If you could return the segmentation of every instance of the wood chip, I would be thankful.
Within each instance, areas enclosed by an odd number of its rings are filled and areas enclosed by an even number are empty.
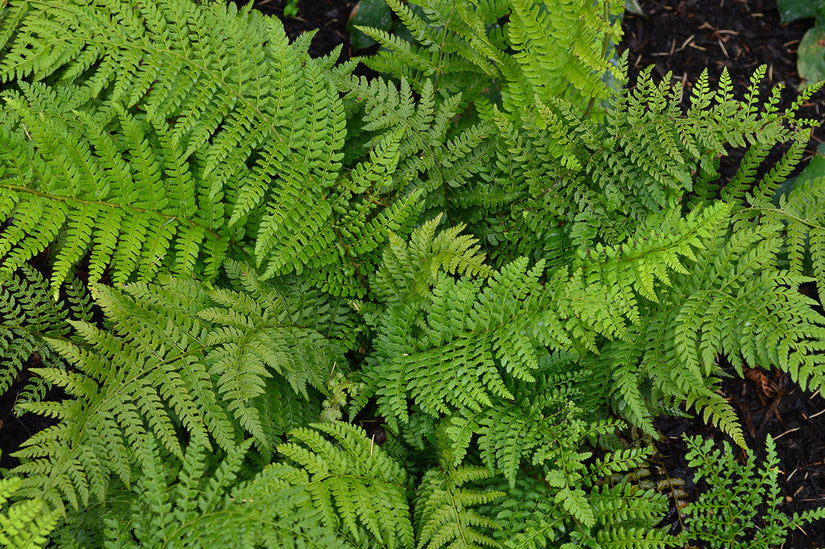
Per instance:
[[[773,437],[773,440],[777,440],[785,435],[799,430],[801,428],[797,427],[786,431],[775,437]]]
[[[724,46],[722,41],[721,38],[718,38],[717,40],[719,46],[726,58],[730,58],[729,57],[728,53]]]
[[[688,44],[692,43],[693,39],[695,38],[695,34],[690,36],[681,44],[681,46],[675,51],[682,51]]]

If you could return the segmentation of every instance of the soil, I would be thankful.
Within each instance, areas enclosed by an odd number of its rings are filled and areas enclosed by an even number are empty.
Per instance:
[[[777,84],[785,84],[784,105],[791,103],[800,84],[796,68],[796,48],[812,20],[782,24],[775,0],[639,0],[644,16],[627,14],[623,24],[625,35],[619,50],[628,50],[631,83],[643,68],[651,65],[657,78],[672,72],[671,78],[683,82],[687,91],[707,66],[712,81],[716,81],[723,68],[727,69],[739,93],[744,92],[755,69],[762,64],[768,65],[763,91]],[[761,369],[748,371],[746,379],[741,379],[729,368],[730,378],[723,382],[722,392],[739,414],[748,446],[760,451],[768,434],[774,438],[780,459],[781,510],[789,514],[825,505],[825,400],[820,395],[802,391],[787,374]],[[292,18],[283,18],[284,0],[261,0],[254,3],[256,9],[282,19],[288,36],[293,39],[303,32],[319,28],[309,50],[312,56],[325,55],[342,44],[341,60],[368,52],[352,52],[345,26],[356,0],[319,0],[298,2],[299,16]],[[656,459],[661,477],[685,478],[689,500],[697,493],[684,458],[686,447],[681,437],[685,433],[712,437],[721,441],[724,437],[698,419],[665,416],[657,419],[657,427],[664,437],[657,443],[659,453]],[[42,419],[32,415],[14,416],[12,408],[17,390],[13,388],[0,397],[0,467],[7,468],[14,462],[8,456],[24,440],[46,425]],[[825,545],[825,520],[792,532],[784,547],[803,549]],[[825,93],[819,92],[801,111],[802,116],[821,120],[825,109]],[[678,532],[680,518],[674,500],[665,522]],[[814,131],[809,147],[810,155],[825,136],[821,128]]]
[[[641,69],[652,65],[655,76],[664,77],[669,70],[673,79],[684,83],[687,98],[692,84],[707,66],[711,81],[717,80],[723,69],[727,69],[739,94],[747,89],[752,74],[759,65],[767,65],[766,81],[761,87],[765,98],[769,87],[784,84],[782,107],[792,102],[801,83],[796,68],[796,48],[812,20],[782,24],[775,0],[640,0],[644,16],[629,15],[625,17],[623,46],[628,50],[631,82]],[[748,446],[756,450],[759,458],[763,457],[766,436],[770,434],[775,441],[780,462],[781,511],[790,514],[825,506],[825,400],[820,395],[802,391],[789,374],[761,369],[746,371],[746,379],[739,378],[730,367],[726,369],[730,377],[723,383],[722,392],[739,414]],[[692,478],[685,460],[686,447],[681,434],[699,434],[719,440],[725,438],[698,419],[660,417],[656,424],[663,437],[658,444],[660,463],[669,478]],[[803,549],[825,546],[825,520],[791,532],[784,547]],[[801,116],[821,121],[825,112],[825,93],[819,91],[800,111]],[[825,136],[825,130],[820,127],[813,132],[803,166]],[[679,517],[674,504],[666,520],[678,531]],[[688,481],[689,496],[695,497],[696,488]],[[815,289],[807,285],[803,291],[814,297]],[[733,171],[723,169],[722,184]]]

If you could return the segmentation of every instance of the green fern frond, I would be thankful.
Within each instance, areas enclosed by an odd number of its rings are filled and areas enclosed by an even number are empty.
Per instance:
[[[278,453],[298,466],[292,476],[294,485],[304,487],[311,496],[313,504],[321,513],[323,525],[364,546],[366,534],[386,547],[410,547],[413,543],[413,533],[408,510],[406,478],[405,471],[368,438],[362,429],[345,423],[313,424],[310,428],[293,430],[290,434],[291,442],[277,446]]]
[[[745,443],[735,414],[728,403],[716,393],[714,376],[719,370],[717,355],[724,354],[741,376],[743,364],[753,367],[770,364],[790,373],[793,379],[803,387],[817,388],[824,382],[821,373],[821,352],[825,338],[825,320],[810,307],[812,301],[795,290],[804,279],[777,269],[777,258],[782,242],[779,236],[780,226],[771,222],[758,225],[734,223],[734,232],[724,215],[703,228],[701,246],[694,248],[695,260],[691,270],[672,273],[669,290],[658,295],[659,303],[642,306],[641,322],[620,341],[607,344],[593,368],[607,367],[612,372],[614,390],[619,397],[617,406],[627,417],[651,432],[650,414],[645,409],[656,404],[646,401],[638,387],[648,379],[660,394],[697,406],[706,420],[731,435],[738,444]],[[722,213],[730,211],[730,207],[719,207]]]
[[[482,490],[469,488],[465,484],[489,478],[490,474],[486,468],[464,466],[460,467],[447,466],[430,469],[425,473],[416,492],[415,511],[415,520],[417,536],[417,548],[438,549],[445,547],[465,548],[500,547],[502,546],[486,533],[499,527],[495,521],[479,513],[473,507],[492,503],[505,496],[504,492],[492,490]]]
[[[63,340],[47,339],[48,344],[77,369],[73,373],[46,367],[34,371],[45,380],[64,389],[72,397],[59,403],[28,403],[21,408],[65,421],[35,435],[17,455],[24,461],[18,470],[28,473],[23,487],[30,493],[37,493],[56,506],[63,496],[74,506],[105,497],[110,475],[116,475],[127,487],[133,481],[131,448],[141,447],[149,434],[157,438],[166,452],[181,458],[184,432],[192,436],[209,434],[219,449],[234,449],[240,432],[251,432],[262,454],[269,454],[276,438],[288,428],[319,418],[320,406],[308,404],[308,384],[325,393],[330,373],[337,363],[342,371],[347,371],[342,348],[316,330],[323,329],[343,335],[347,321],[339,311],[324,311],[305,328],[295,323],[308,316],[309,299],[282,298],[276,288],[265,288],[256,294],[217,290],[208,291],[200,284],[169,279],[158,285],[134,283],[120,291],[94,285],[93,296],[105,313],[114,332],[110,334],[82,321],[71,324],[86,344],[82,347]],[[271,405],[277,398],[281,408]]]
[[[144,547],[207,547],[215,545],[249,548],[258,547],[276,548],[345,547],[351,547],[320,524],[319,513],[306,509],[307,494],[291,487],[277,475],[277,465],[266,469],[247,482],[241,482],[238,477],[243,473],[243,460],[250,445],[246,440],[221,458],[212,456],[205,440],[195,437],[189,442],[182,461],[164,454],[153,437],[149,437],[140,455],[141,473],[132,490],[117,495],[117,503],[107,507],[92,528],[74,532],[74,543],[100,536],[107,547],[131,548]]]
[[[689,503],[684,509],[687,528],[677,540],[681,543],[700,540],[718,547],[733,547],[744,542],[746,547],[765,548],[785,543],[789,530],[804,523],[825,518],[825,512],[822,508],[789,517],[776,508],[781,501],[779,487],[777,483],[779,459],[773,439],[768,435],[765,445],[767,451],[764,465],[756,470],[754,453],[748,452],[746,464],[738,463],[729,445],[724,443],[722,451],[713,448],[713,440],[702,441],[697,437],[686,437],[688,448],[687,458],[690,466],[696,469],[695,480],[704,479],[710,488],[700,495],[697,501]],[[759,526],[755,525],[757,508],[765,504],[766,509],[759,518]]]
[[[419,101],[415,101],[410,81],[403,78],[398,86],[379,78],[369,82],[365,79],[350,77],[339,81],[338,86],[355,105],[363,104],[364,110],[359,131],[365,132],[366,146],[374,146],[383,142],[390,136],[401,134],[397,165],[391,186],[385,190],[393,192],[415,189],[423,192],[430,215],[436,211],[449,211],[452,206],[452,193],[475,174],[485,170],[485,162],[483,141],[491,132],[486,123],[456,123],[455,116],[461,113],[462,95],[458,92],[443,99],[437,96],[432,82],[428,80],[421,87]]]
[[[549,97],[558,97],[569,93],[568,86],[572,87],[585,99],[606,97],[607,91],[602,78],[613,69],[606,57],[608,39],[616,40],[621,32],[617,23],[610,23],[604,14],[617,12],[615,2],[563,2],[551,5],[524,0],[513,0],[510,20],[507,26],[509,43],[515,51],[514,55],[533,91],[545,100]],[[520,101],[514,92],[514,106],[523,105],[528,101]],[[566,42],[574,44],[570,49],[563,49],[558,46]]]
[[[501,528],[493,532],[494,536],[505,548],[536,549],[547,547],[584,546],[601,547],[605,546],[662,548],[672,546],[674,539],[655,527],[667,509],[667,499],[653,490],[642,490],[630,477],[645,460],[649,452],[629,450],[606,455],[587,467],[581,462],[590,456],[584,452],[573,452],[580,473],[585,474],[576,481],[577,489],[566,485],[561,470],[552,470],[543,478],[532,478],[520,473],[514,486],[509,489],[504,497],[482,510],[496,519]],[[618,475],[600,476],[612,470],[627,472],[618,483],[609,480]],[[582,443],[580,432],[569,445],[572,450]],[[504,490],[504,479],[499,483]]]
[[[594,250],[579,250],[578,257],[594,262],[585,266],[584,276],[589,283],[599,281],[606,288],[611,288],[622,297],[619,301],[631,320],[639,319],[634,292],[653,302],[658,301],[654,285],[657,280],[666,286],[672,285],[670,273],[686,274],[690,272],[680,261],[680,257],[696,261],[695,251],[704,248],[704,243],[712,233],[713,229],[726,219],[731,209],[721,202],[704,210],[691,212],[685,219],[675,209],[656,215],[651,215],[648,219],[627,242],[611,248],[597,245]]]
[[[0,546],[10,549],[36,549],[44,546],[48,540],[49,533],[57,526],[60,516],[58,511],[50,509],[44,501],[39,499],[28,499],[9,503],[11,498],[18,490],[23,482],[20,477],[11,477],[0,479],[0,526]]]
[[[308,248],[331,240],[322,229],[331,212],[325,198],[338,176],[345,121],[340,98],[299,45],[290,46],[280,25],[257,14],[218,5],[195,6],[181,0],[170,0],[134,9],[129,2],[98,6],[72,2],[37,5],[20,1],[12,7],[21,22],[10,37],[0,68],[0,79],[19,78],[19,91],[5,91],[1,122],[4,147],[0,150],[2,213],[15,219],[0,237],[4,271],[10,272],[65,233],[58,246],[51,286],[56,293],[71,267],[91,250],[90,272],[94,283],[110,265],[114,281],[151,280],[159,271],[215,278],[232,244],[253,245],[257,262],[276,273],[304,268]],[[23,78],[43,79],[57,73],[62,85],[27,84]],[[117,32],[109,32],[109,20],[121,21]]]
[[[481,459],[491,472],[501,473],[509,481],[511,491],[516,483],[517,475],[525,463],[540,464],[538,456],[549,457],[548,447],[556,445],[561,439],[578,437],[581,425],[573,420],[574,410],[566,406],[568,395],[556,389],[548,388],[548,394],[531,400],[523,397],[517,402],[500,402],[479,412],[464,410],[451,418],[447,432],[452,444],[451,450],[454,455],[453,466],[458,465],[466,454],[472,436],[476,434]]]
[[[788,194],[781,194],[777,204],[758,204],[753,209],[753,213],[757,213],[784,225],[785,247],[789,269],[795,275],[801,274],[814,277],[820,297],[825,295],[825,178],[811,178],[793,183],[791,190]],[[743,214],[749,214],[746,209]]]
[[[485,258],[479,252],[479,247],[473,237],[461,234],[463,227],[459,226],[445,230],[436,235],[436,230],[442,218],[438,217],[427,222],[414,231],[408,244],[395,235],[390,235],[390,244],[384,252],[383,263],[372,281],[372,287],[383,301],[389,304],[415,301],[428,295],[431,287],[435,284],[438,274],[442,270],[448,273],[489,276],[493,271],[483,263]]]
[[[606,97],[608,88],[601,78],[614,70],[608,59],[609,44],[618,40],[620,25],[609,19],[608,14],[620,13],[622,8],[614,2],[591,3],[574,0],[549,5],[544,2],[521,1],[509,2],[475,2],[470,5],[436,0],[419,0],[413,8],[395,0],[388,3],[409,32],[409,39],[388,35],[374,29],[366,31],[386,49],[365,61],[374,70],[408,78],[420,91],[427,82],[434,82],[449,93],[464,91],[475,97],[485,91],[480,83],[493,82],[499,88],[506,110],[513,113],[532,102],[535,93],[545,100],[549,97],[563,95],[586,100]]]
[[[531,371],[538,367],[538,346],[543,345],[560,346],[557,338],[566,339],[563,329],[553,330],[554,319],[550,314],[544,323],[552,329],[540,330],[536,324],[545,317],[536,312],[541,295],[538,279],[543,271],[542,263],[529,270],[525,259],[506,266],[490,278],[485,288],[479,279],[464,278],[457,281],[443,274],[437,276],[424,317],[419,317],[414,304],[393,306],[386,312],[375,352],[365,372],[369,385],[377,391],[379,406],[386,415],[407,422],[406,399],[408,395],[427,413],[434,416],[466,408],[478,411],[492,404],[494,399],[513,399],[502,377],[532,380]]]
[[[274,288],[259,287],[259,291],[250,294],[225,290],[211,290],[208,295],[215,305],[198,310],[197,316],[211,324],[211,330],[203,341],[210,349],[206,354],[205,359],[218,391],[229,402],[228,407],[242,427],[254,436],[256,444],[263,455],[268,455],[277,435],[284,433],[276,430],[278,424],[284,424],[270,403],[277,394],[285,407],[290,400],[309,400],[308,385],[324,393],[331,371],[338,365],[339,371],[346,372],[347,368],[342,348],[313,327],[302,327],[294,309],[297,300],[289,299]],[[235,273],[239,269],[245,272],[245,278],[252,279],[256,276],[253,269],[236,264]],[[314,323],[321,327],[324,318],[315,318]]]
[[[28,265],[23,265],[18,273],[7,277],[0,275],[0,395],[8,391],[30,360],[35,357],[37,365],[44,365],[62,370],[67,367],[64,361],[47,342],[46,338],[69,337],[71,333],[68,314],[63,301],[54,301],[42,276]],[[44,378],[33,377],[19,394],[19,402],[41,400],[50,385]],[[87,318],[88,309],[84,301],[84,292],[77,287],[76,280],[71,285],[73,292],[67,305],[74,307],[79,318]]]

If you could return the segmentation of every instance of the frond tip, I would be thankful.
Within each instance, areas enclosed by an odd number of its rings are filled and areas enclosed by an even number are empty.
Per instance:
[[[440,549],[444,547],[500,547],[499,543],[484,532],[501,528],[495,521],[479,513],[474,507],[490,503],[507,495],[502,491],[473,489],[464,485],[476,481],[491,477],[489,471],[483,467],[438,467],[426,472],[417,491],[415,506],[415,518],[418,541],[417,547],[424,549]]]

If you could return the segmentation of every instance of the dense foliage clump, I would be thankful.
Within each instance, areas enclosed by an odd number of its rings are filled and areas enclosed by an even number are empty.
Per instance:
[[[50,537],[59,547],[195,546],[282,547],[666,547],[680,542],[656,527],[667,505],[665,496],[636,482],[653,449],[622,434],[627,425],[652,436],[654,415],[685,404],[744,447],[736,415],[718,391],[721,355],[742,375],[743,368],[772,363],[809,390],[825,385],[825,320],[796,289],[812,279],[825,296],[825,180],[809,179],[778,198],[776,190],[800,160],[813,123],[794,115],[816,86],[780,112],[778,90],[759,98],[760,69],[740,100],[724,72],[714,88],[706,72],[694,86],[688,111],[679,108],[682,87],[643,74],[632,90],[625,86],[626,61],[615,54],[622,3],[608,0],[388,2],[407,30],[393,34],[363,28],[383,49],[365,62],[383,75],[371,80],[351,75],[355,63],[307,56],[308,36],[289,44],[279,22],[246,9],[185,0],[72,2],[9,0],[0,4],[0,278],[0,391],[7,391],[34,352],[40,361],[16,407],[57,421],[25,442],[0,494],[17,529],[0,535],[36,546]],[[746,151],[734,179],[720,186],[719,159],[735,147]],[[758,170],[776,146],[787,151],[771,169]],[[363,417],[381,423],[381,434],[363,430]],[[67,395],[57,402],[43,398],[50,387]],[[30,266],[46,254],[48,273]]]

